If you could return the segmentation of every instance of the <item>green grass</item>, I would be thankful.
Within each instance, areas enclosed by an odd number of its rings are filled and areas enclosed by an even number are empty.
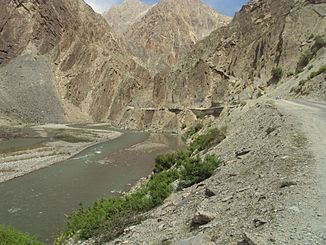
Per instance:
[[[15,229],[14,228],[2,225],[0,225],[0,245],[45,245],[37,240],[35,237],[23,232],[18,231]]]
[[[156,158],[155,171],[147,183],[131,194],[119,197],[104,198],[87,208],[81,207],[67,218],[65,230],[55,243],[59,244],[66,239],[74,236],[79,239],[86,239],[96,236],[101,236],[104,242],[111,240],[122,234],[125,228],[131,225],[139,223],[143,218],[143,214],[148,211],[163,203],[164,201],[174,190],[172,183],[179,183],[176,189],[181,189],[200,182],[210,177],[221,163],[220,159],[215,156],[209,155],[203,159],[197,156],[192,156],[195,152],[205,149],[213,144],[216,144],[225,138],[223,131],[216,129],[212,129],[194,140],[189,148],[170,154],[162,155]]]

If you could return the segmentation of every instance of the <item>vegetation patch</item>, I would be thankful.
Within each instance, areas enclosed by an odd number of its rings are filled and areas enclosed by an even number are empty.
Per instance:
[[[215,129],[211,129],[207,132],[197,137],[190,145],[189,149],[193,152],[196,150],[201,151],[209,148],[213,145],[216,145],[226,138],[225,134],[226,128],[221,129],[213,128]]]
[[[296,72],[297,74],[302,72],[305,67],[306,67],[316,54],[321,48],[326,47],[326,41],[324,37],[319,35],[320,36],[315,36],[314,40],[314,44],[312,46],[310,50],[308,50],[302,54],[297,65]]]
[[[312,79],[317,76],[321,74],[322,74],[326,73],[326,66],[321,66],[323,67],[320,67],[318,71],[314,72],[311,73],[309,77],[309,79]]]
[[[13,245],[17,244],[22,245],[45,245],[37,240],[35,237],[23,232],[18,231],[15,229],[14,228],[2,225],[0,225],[0,245]]]
[[[187,139],[191,138],[194,135],[198,132],[203,128],[203,124],[201,123],[197,123],[196,125],[192,127],[185,133],[184,138]]]
[[[162,204],[167,197],[176,189],[181,189],[200,182],[210,177],[221,163],[220,159],[213,155],[209,155],[204,158],[197,156],[192,156],[197,152],[202,150],[214,143],[218,143],[225,138],[223,130],[211,129],[206,133],[198,137],[191,145],[188,149],[169,154],[159,156],[156,158],[155,171],[147,183],[134,192],[121,197],[104,198],[88,208],[81,207],[71,215],[68,218],[66,222],[66,228],[64,232],[57,240],[58,244],[70,237],[75,237],[78,239],[87,239],[91,237],[98,236],[105,241],[111,240],[122,234],[125,228],[141,221],[144,213]],[[172,183],[179,183],[177,186]]]
[[[203,160],[202,161],[200,157],[191,158],[187,159],[189,161],[185,161],[180,172],[180,181],[179,188],[184,188],[192,186],[192,185],[200,182],[208,178],[213,174],[215,169],[219,166],[220,162],[220,161],[216,156],[210,155],[209,155]]]
[[[282,68],[278,67],[274,68],[273,68],[271,72],[272,78],[272,80],[276,82],[280,81],[283,75],[283,71]]]

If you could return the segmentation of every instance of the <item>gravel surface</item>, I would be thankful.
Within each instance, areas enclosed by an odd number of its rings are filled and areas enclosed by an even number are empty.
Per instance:
[[[119,137],[122,134],[116,131],[81,128],[72,128],[65,125],[60,125],[50,124],[48,125],[33,127],[33,131],[40,135],[42,137],[48,138],[48,141],[41,144],[31,149],[30,147],[0,154],[0,183],[29,173],[37,170],[65,160],[70,158],[87,148],[99,143]]]

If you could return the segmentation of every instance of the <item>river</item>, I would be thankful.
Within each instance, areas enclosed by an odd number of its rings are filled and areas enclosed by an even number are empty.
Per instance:
[[[54,239],[64,227],[64,221],[69,214],[79,206],[81,202],[84,206],[88,206],[100,198],[118,195],[123,191],[126,191],[141,178],[149,175],[153,169],[154,165],[154,160],[157,155],[170,150],[174,150],[181,147],[182,145],[179,137],[170,135],[157,135],[153,137],[149,133],[124,131],[122,136],[113,140],[93,146],[85,150],[68,160],[11,180],[4,183],[0,184],[0,224],[10,225],[18,229],[35,235],[44,242],[48,244],[52,244]],[[164,144],[165,147],[150,150],[145,148],[138,149],[133,146],[148,140],[151,138],[154,144]],[[11,140],[9,144],[15,144]]]

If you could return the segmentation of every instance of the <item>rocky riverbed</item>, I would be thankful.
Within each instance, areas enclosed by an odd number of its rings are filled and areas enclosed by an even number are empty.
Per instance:
[[[96,129],[70,127],[66,125],[52,124],[37,126],[29,128],[18,127],[14,128],[6,127],[1,129],[0,154],[0,183],[26,174],[34,171],[68,159],[85,149],[98,143],[114,139],[122,135],[122,133],[116,131]]]

